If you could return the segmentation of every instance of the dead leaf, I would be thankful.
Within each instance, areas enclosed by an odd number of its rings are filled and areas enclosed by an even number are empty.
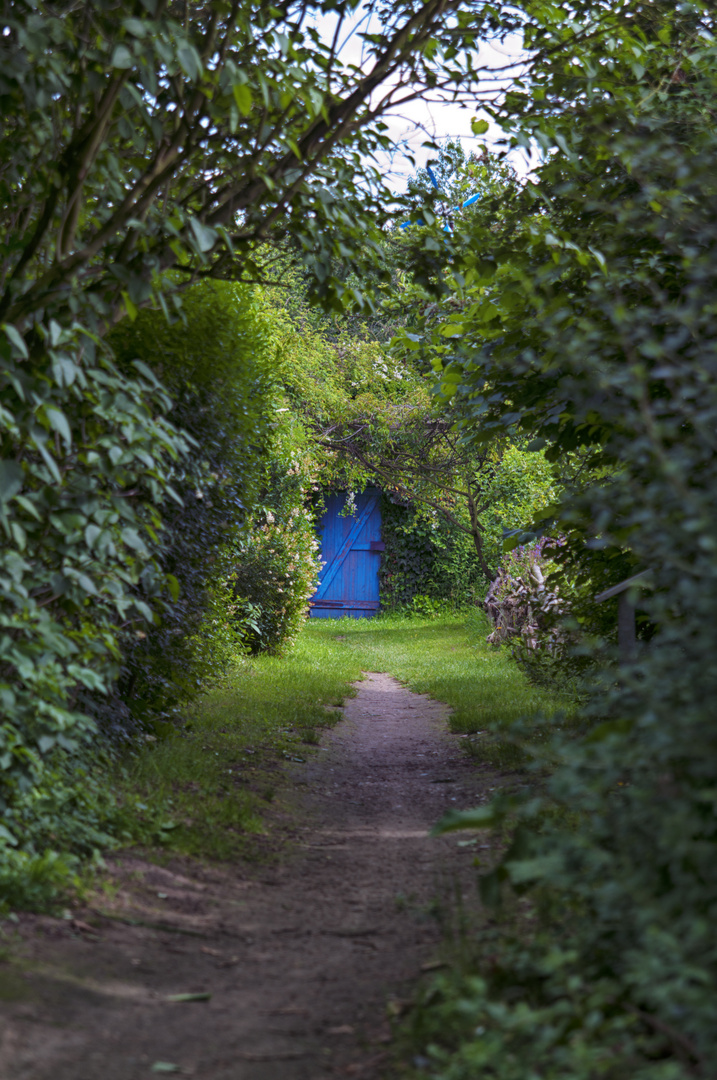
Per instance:
[[[327,1034],[336,1035],[353,1035],[355,1032],[355,1028],[349,1024],[339,1025],[340,1026],[332,1027],[327,1029]]]
[[[205,946],[201,946],[200,951],[205,954],[216,957],[220,957],[224,954],[219,950]]]
[[[386,1053],[382,1052],[376,1056],[363,1062],[358,1062],[348,1065],[344,1070],[347,1075],[359,1075],[374,1069],[382,1064],[386,1059]]]
[[[437,960],[432,960],[422,964],[420,970],[424,972],[428,972],[449,966],[445,961]]]
[[[92,934],[96,936],[97,934],[96,928],[93,927],[86,922],[78,919],[72,919],[70,924],[73,929]]]
[[[412,1007],[413,1003],[412,999],[397,999],[399,998],[390,1000],[387,1004],[387,1013],[392,1017],[400,1017]]]

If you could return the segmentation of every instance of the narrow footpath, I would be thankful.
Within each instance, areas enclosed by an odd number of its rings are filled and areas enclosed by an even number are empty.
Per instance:
[[[467,807],[486,800],[501,777],[470,762],[446,724],[447,706],[408,691],[387,674],[369,674],[308,763],[291,767],[280,813],[294,822],[292,842],[270,868],[247,865],[203,865],[183,857],[158,867],[129,852],[112,863],[111,885],[84,910],[64,919],[23,915],[17,928],[20,939],[0,966],[0,1079],[5,1080],[136,1080],[169,1073],[204,1080],[321,1080],[322,1076],[376,1080],[393,1075],[391,1023],[442,960],[446,927],[457,892],[474,904],[476,847],[459,846],[456,837],[429,838],[429,829],[449,807]]]

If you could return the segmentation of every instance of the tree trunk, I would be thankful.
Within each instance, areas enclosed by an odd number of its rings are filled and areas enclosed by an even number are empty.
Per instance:
[[[482,534],[482,529],[478,520],[476,505],[470,485],[468,478],[466,485],[468,506],[471,525],[471,533],[479,562],[482,570],[491,583],[497,576],[496,572],[489,567],[485,558]]]

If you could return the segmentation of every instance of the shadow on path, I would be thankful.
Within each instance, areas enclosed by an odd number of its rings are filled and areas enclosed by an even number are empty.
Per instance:
[[[23,942],[0,968],[0,1077],[4,1080],[139,1080],[164,1073],[206,1080],[312,1080],[339,1075],[367,1080],[390,1074],[390,1014],[399,1015],[425,969],[435,966],[442,937],[440,904],[457,886],[474,896],[473,848],[458,847],[455,838],[430,839],[428,830],[447,808],[476,805],[500,779],[493,773],[476,771],[446,727],[448,707],[405,689],[391,676],[369,673],[310,763],[292,767],[286,780],[294,841],[270,869],[241,865],[208,866],[178,858],[162,868],[129,853],[113,862],[112,877],[117,890],[72,921],[22,915],[19,930]],[[201,1000],[169,1001],[176,994],[205,995]]]

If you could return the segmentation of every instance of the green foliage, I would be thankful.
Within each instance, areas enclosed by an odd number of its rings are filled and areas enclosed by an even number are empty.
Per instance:
[[[8,806],[41,781],[42,760],[58,747],[71,754],[95,729],[87,710],[113,724],[128,722],[114,704],[97,707],[121,668],[120,629],[127,659],[125,695],[145,707],[166,711],[190,689],[187,679],[176,693],[177,663],[166,666],[158,643],[173,627],[162,599],[176,598],[179,575],[165,572],[174,503],[170,480],[195,469],[188,444],[164,416],[171,402],[148,364],[118,369],[102,340],[125,313],[131,320],[150,303],[172,318],[180,308],[182,287],[205,277],[256,279],[261,245],[281,245],[290,232],[315,292],[334,305],[351,292],[333,273],[333,260],[381,265],[374,198],[390,203],[379,168],[367,168],[365,155],[389,145],[379,119],[366,104],[383,85],[385,108],[402,86],[421,87],[441,69],[458,85],[475,81],[465,57],[475,31],[439,4],[390,6],[369,46],[371,71],[344,64],[315,28],[311,12],[350,18],[345,4],[274,8],[256,2],[228,6],[218,0],[191,5],[191,18],[164,0],[124,8],[113,0],[102,0],[87,6],[4,4],[0,47],[0,530],[0,806]],[[190,653],[199,608],[188,585]],[[163,625],[150,635],[158,610]],[[132,637],[147,644],[127,649]],[[211,487],[204,473],[202,498]],[[181,513],[196,510],[189,498]]]
[[[484,19],[476,2],[477,26],[440,5],[387,4],[367,47],[366,66],[345,63],[336,48],[353,13],[340,2],[276,8],[250,1],[228,7],[216,0],[192,5],[191,17],[166,1],[135,5],[128,14],[112,0],[101,0],[86,11],[47,3],[38,8],[10,4],[3,16],[0,95],[0,160],[7,163],[0,182],[0,202],[4,214],[2,319],[21,324],[49,304],[63,315],[62,324],[86,306],[111,318],[123,307],[131,313],[168,289],[167,269],[229,277],[257,269],[253,252],[263,242],[281,243],[288,230],[311,273],[315,290],[337,303],[347,288],[333,273],[333,260],[355,267],[378,262],[376,214],[393,200],[378,166],[368,164],[371,154],[391,147],[380,116],[408,85],[416,91],[442,77],[466,89],[478,81],[467,55],[478,27],[488,36],[497,29],[495,15]],[[314,24],[318,14],[338,25],[325,39]],[[381,106],[367,108],[380,87]]]
[[[382,606],[390,610],[409,605],[416,594],[450,601],[455,607],[475,603],[484,596],[490,581],[479,561],[471,533],[469,510],[458,499],[450,503],[450,517],[433,507],[410,502],[412,493],[409,487],[405,493],[410,505],[404,506],[384,497],[382,505],[382,535],[386,545],[380,571]],[[556,488],[550,468],[543,455],[521,451],[515,445],[508,445],[499,453],[491,453],[481,475],[481,506],[479,519],[482,530],[482,542],[486,557],[495,567],[499,563],[505,532],[530,522],[536,514],[552,502]],[[434,495],[440,496],[442,486],[449,487],[450,479],[442,475],[430,481]]]
[[[502,156],[491,152],[485,147],[479,152],[473,149],[467,155],[461,140],[449,137],[439,146],[437,158],[429,163],[438,185],[436,189],[426,169],[418,169],[414,177],[409,180],[408,191],[411,198],[420,199],[419,207],[428,204],[449,228],[482,211],[476,204],[463,208],[461,203],[478,194],[482,203],[488,201],[492,203],[504,196],[507,190],[516,184],[516,176],[512,167]],[[414,234],[409,232],[405,238],[411,243],[403,247],[415,253]]]
[[[232,593],[231,622],[238,625],[252,651],[278,651],[292,646],[308,612],[308,600],[317,589],[319,564],[313,514],[307,506],[308,478],[302,474],[302,458],[287,446],[284,453],[278,454],[265,506],[251,530],[232,549],[227,558],[227,581]]]
[[[44,910],[54,907],[81,888],[81,873],[102,867],[102,854],[129,841],[161,842],[164,838],[161,825],[166,819],[166,807],[159,806],[138,826],[138,820],[143,817],[137,798],[130,791],[119,798],[115,774],[121,771],[118,758],[103,751],[83,749],[79,754],[56,751],[48,757],[40,782],[21,795],[4,813],[4,823],[0,830],[0,909]]]
[[[385,494],[382,500],[382,538],[386,547],[381,559],[379,572],[382,610],[420,610],[447,600],[457,608],[474,601],[485,588],[485,580],[477,561],[470,537],[452,528],[438,512],[393,503]]]
[[[48,850],[39,855],[31,851],[2,846],[0,850],[0,911],[19,909],[29,911],[43,911],[57,902],[59,898],[76,888],[78,883],[76,858]]]
[[[439,71],[455,85],[469,87],[477,80],[468,58],[477,26],[443,4],[384,6],[380,27],[367,42],[369,70],[344,64],[311,15],[335,16],[339,25],[353,13],[347,4],[193,3],[189,14],[164,0],[127,6],[102,0],[86,5],[4,3],[0,41],[0,606],[0,808],[16,812],[34,792],[44,792],[43,762],[61,752],[76,764],[95,730],[94,718],[116,732],[172,715],[224,661],[238,633],[220,613],[228,595],[220,557],[222,504],[232,530],[248,511],[239,504],[255,487],[255,463],[263,456],[262,384],[251,389],[223,373],[222,395],[238,387],[259,418],[251,438],[252,414],[222,410],[209,368],[173,369],[180,329],[163,329],[176,318],[187,286],[205,278],[252,281],[264,275],[266,246],[283,249],[288,231],[314,294],[336,307],[347,298],[366,304],[346,275],[368,265],[384,279],[376,213],[392,201],[378,167],[366,165],[366,155],[390,146],[376,110],[366,106],[382,93],[382,109],[409,86],[433,85]],[[188,353],[193,323],[203,329],[205,354],[217,363],[217,326],[194,308],[188,297]],[[104,340],[125,315],[136,324],[136,350],[127,322],[113,333],[123,358],[117,367]],[[484,20],[476,6],[483,33],[497,31],[495,14]],[[52,877],[53,855],[38,854],[39,865]],[[208,573],[197,558],[201,541],[206,544]],[[177,427],[165,418],[174,396]],[[233,475],[223,456],[234,446]],[[160,362],[170,395],[154,373]],[[196,433],[193,443],[178,428]]]
[[[134,321],[125,319],[110,337],[120,363],[129,367],[135,357],[153,369],[171,396],[173,420],[190,438],[193,449],[171,476],[173,488],[182,503],[167,514],[153,550],[163,579],[172,583],[172,603],[162,603],[155,579],[145,571],[139,587],[145,600],[155,606],[155,625],[137,637],[124,636],[123,663],[113,702],[117,724],[128,706],[132,720],[148,723],[170,719],[183,704],[205,690],[210,681],[222,675],[243,633],[240,619],[231,633],[223,608],[230,600],[224,584],[233,548],[249,526],[264,483],[275,440],[275,410],[270,328],[257,290],[228,283],[206,282],[185,292],[181,318],[169,326],[161,311],[142,310]],[[107,724],[108,709],[102,713]]]
[[[135,628],[152,621],[152,611],[135,587],[143,573],[159,572],[148,555],[159,525],[158,508],[165,497],[171,464],[187,445],[163,418],[171,403],[152,373],[141,364],[129,375],[117,370],[108,351],[78,326],[68,331],[51,321],[47,330],[39,323],[33,332],[43,344],[43,362],[33,363],[22,338],[5,328],[1,382],[2,527],[5,539],[0,556],[0,626],[1,630],[0,697],[3,720],[0,730],[0,797],[5,805],[40,779],[43,759],[58,746],[72,753],[93,730],[93,723],[77,706],[79,692],[106,693],[118,670],[119,655],[116,632],[119,623]]]
[[[716,207],[717,141],[713,119],[717,106],[715,27],[710,9],[698,4],[606,7],[587,4],[581,17],[539,4],[528,44],[544,50],[532,73],[529,95],[518,88],[506,101],[505,123],[518,145],[536,140],[547,153],[516,203],[513,227],[466,229],[456,282],[460,304],[447,312],[435,340],[445,393],[463,400],[471,436],[488,439],[517,427],[541,442],[549,460],[583,457],[554,513],[570,564],[592,572],[584,553],[604,552],[599,591],[622,557],[637,569],[652,568],[656,590],[641,601],[656,633],[635,663],[598,678],[576,729],[523,743],[525,751],[552,774],[528,801],[494,807],[496,820],[511,814],[515,840],[484,886],[487,901],[511,891],[532,901],[536,918],[511,939],[506,931],[490,944],[498,979],[483,969],[440,1009],[431,1072],[443,1080],[529,1076],[661,1080],[711,1073],[717,1049],[714,1019],[717,965],[712,919],[717,901],[714,709],[717,589],[714,428],[717,422]]]

